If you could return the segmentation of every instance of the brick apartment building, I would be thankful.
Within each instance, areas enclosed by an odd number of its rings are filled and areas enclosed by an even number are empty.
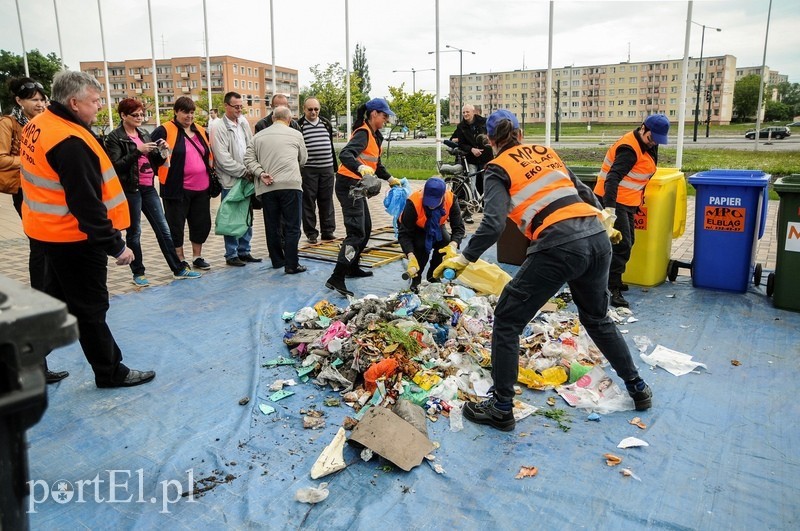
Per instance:
[[[640,121],[649,114],[661,113],[676,121],[679,113],[683,59],[665,59],[661,60],[586,66],[568,66],[553,69],[553,88],[552,108],[558,106],[561,123],[628,123]],[[460,119],[459,93],[463,91],[464,104],[472,104],[485,116],[497,109],[507,109],[529,124],[546,122],[547,69],[539,69],[463,74],[463,89],[458,75],[449,76],[450,122],[457,123]],[[700,119],[704,122],[709,115],[711,124],[730,124],[733,111],[733,95],[735,82],[743,76],[739,72],[760,73],[760,67],[736,70],[736,57],[730,55],[703,57],[700,91]],[[694,122],[700,61],[696,58],[689,58],[685,121]],[[770,81],[787,78],[767,69]]]
[[[210,57],[211,83],[212,94],[223,94],[230,91],[240,92],[247,107],[242,113],[252,125],[269,113],[269,101],[272,96],[272,66],[265,63],[224,55]],[[186,95],[198,100],[200,92],[208,88],[206,75],[206,58],[202,56],[156,59],[156,78],[159,106],[163,110],[170,109],[176,98]],[[155,99],[156,93],[153,85],[152,58],[108,62],[109,83],[112,107],[126,97],[140,97],[145,94]],[[294,115],[298,115],[298,101],[299,91],[297,70],[276,65],[276,91],[287,95]],[[103,104],[105,105],[106,93],[104,65],[102,61],[80,62],[80,70],[94,75],[103,86]],[[148,123],[153,124],[155,109],[148,109]]]

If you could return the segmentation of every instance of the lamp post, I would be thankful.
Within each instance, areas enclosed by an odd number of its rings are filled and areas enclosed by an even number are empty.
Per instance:
[[[470,53],[474,55],[476,52],[452,46],[448,44],[444,46],[449,50],[440,50],[440,52],[458,52],[460,57],[459,64],[460,62],[459,71],[459,104],[458,109],[460,110],[463,105],[463,53],[465,52]],[[429,52],[429,54],[436,53],[433,51]]]
[[[412,74],[412,93],[416,93],[415,85],[416,73],[418,72],[429,71],[435,71],[435,69],[434,68],[418,70],[412,67],[410,70],[393,70],[393,73],[404,72],[411,72]]]
[[[694,120],[693,141],[697,142],[697,134],[699,121],[700,103],[700,93],[701,89],[703,68],[702,68],[704,40],[704,35],[706,27],[715,30],[720,33],[723,29],[700,24],[691,20],[692,23],[702,27],[700,56],[698,68],[696,91],[696,103]]]

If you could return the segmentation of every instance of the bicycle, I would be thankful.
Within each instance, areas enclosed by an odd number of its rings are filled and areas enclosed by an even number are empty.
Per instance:
[[[482,195],[476,188],[476,179],[483,174],[484,169],[472,172],[466,158],[466,153],[462,151],[458,144],[449,140],[442,140],[449,154],[455,157],[455,163],[447,164],[442,161],[437,163],[438,170],[448,187],[453,193],[459,202],[459,206],[465,219],[469,219],[475,214],[483,211]]]

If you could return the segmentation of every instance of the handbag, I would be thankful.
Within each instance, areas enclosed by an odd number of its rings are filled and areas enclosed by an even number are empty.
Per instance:
[[[185,140],[195,148],[204,160],[209,178],[209,185],[208,194],[213,198],[220,196],[223,188],[220,180],[215,169],[209,165],[208,161],[205,155],[190,137]]]

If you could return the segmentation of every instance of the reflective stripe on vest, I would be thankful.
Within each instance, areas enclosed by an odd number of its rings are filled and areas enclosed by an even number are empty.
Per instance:
[[[507,172],[511,181],[510,192],[511,204],[508,216],[517,226],[522,233],[530,239],[536,239],[545,228],[561,220],[580,217],[599,216],[598,211],[581,199],[569,176],[566,167],[554,151],[543,146],[531,145],[520,145],[508,149],[496,157],[490,164],[499,166]]]
[[[640,144],[633,131],[622,136],[616,143],[609,148],[605,156],[594,190],[598,196],[603,197],[605,193],[605,183],[606,177],[614,162],[618,148],[623,145],[630,147],[636,153],[637,161],[626,176],[622,178],[619,184],[617,195],[617,203],[628,206],[637,207],[642,204],[645,187],[656,171],[656,166],[655,162],[650,154],[642,151]]]
[[[72,242],[88,240],[87,235],[79,229],[78,221],[71,213],[67,204],[65,191],[58,175],[48,162],[47,155],[52,149],[69,137],[75,137],[84,141],[98,159],[102,178],[100,199],[107,209],[107,216],[114,228],[120,230],[128,228],[130,224],[128,205],[118,177],[109,158],[93,134],[83,127],[60,117],[48,110],[30,121],[22,131],[22,179],[23,195],[22,216],[24,232],[31,238],[47,242]]]
[[[362,164],[371,168],[374,172],[377,168],[381,153],[381,149],[376,140],[372,132],[366,124],[363,124],[352,132],[351,139],[360,130],[366,130],[368,137],[368,144],[364,151],[356,158]],[[361,175],[348,169],[344,164],[340,164],[337,173],[341,174],[354,179],[361,179]]]
[[[414,206],[417,214],[416,225],[418,227],[424,229],[427,221],[427,215],[423,203],[423,190],[417,190],[410,195],[408,199]],[[444,214],[440,220],[440,225],[444,225],[448,221],[450,212],[454,199],[452,191],[446,189],[444,199]],[[398,220],[402,221],[402,213]]]
[[[166,132],[166,136],[165,141],[170,149],[170,156],[166,162],[158,168],[158,177],[159,181],[163,186],[166,182],[167,178],[170,169],[172,152],[174,151],[178,136],[178,128],[174,121],[170,120],[162,124]],[[211,152],[209,140],[202,126],[194,124],[197,129],[197,131],[205,142],[206,146],[209,146],[209,164],[213,167],[213,153]]]

